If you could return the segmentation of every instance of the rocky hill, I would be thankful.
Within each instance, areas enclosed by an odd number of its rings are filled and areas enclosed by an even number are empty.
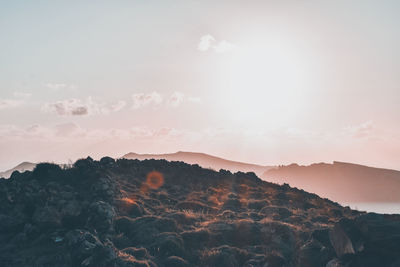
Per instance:
[[[286,185],[281,186],[263,181],[251,173],[233,173],[222,170],[218,172],[180,162],[168,162],[164,160],[133,160],[104,158],[97,162],[89,158],[77,161],[72,167],[64,169],[57,165],[45,163],[38,164],[32,172],[14,172],[9,179],[0,179],[0,266],[207,266],[266,266],[270,267],[317,266],[337,267],[342,266],[400,266],[400,216],[363,213],[341,206],[334,202]]]
[[[286,166],[280,166],[277,168],[266,171],[262,176],[263,179],[278,183],[288,183],[293,187],[297,187],[341,203],[356,202],[398,202],[400,205],[400,171],[380,168],[375,168],[356,164],[340,162],[334,162],[333,164],[321,163],[304,166],[293,164]]]
[[[180,151],[175,153],[159,154],[140,154],[131,152],[125,155],[121,158],[142,160],[149,159],[164,159],[168,161],[181,161],[190,164],[197,164],[204,168],[210,168],[218,171],[221,169],[229,170],[232,172],[236,172],[240,171],[245,172],[253,172],[257,174],[257,175],[261,175],[268,170],[275,167],[273,166],[266,166],[235,161],[230,160],[214,156],[205,153]]]

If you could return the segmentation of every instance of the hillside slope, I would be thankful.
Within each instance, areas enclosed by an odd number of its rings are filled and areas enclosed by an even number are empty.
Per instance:
[[[259,175],[263,174],[264,172],[273,167],[271,166],[263,166],[255,164],[246,163],[229,160],[214,156],[203,153],[193,152],[187,152],[179,151],[179,152],[167,154],[139,154],[131,152],[123,156],[122,158],[143,160],[148,159],[164,159],[170,161],[181,161],[190,164],[197,164],[204,168],[210,168],[218,171],[222,169],[228,170],[234,172],[240,171],[245,172],[253,172]]]
[[[3,266],[122,266],[261,266],[276,267],[353,266],[357,267],[380,266],[400,266],[400,216],[390,216],[362,213],[342,207],[336,203],[301,190],[265,182],[251,173],[232,173],[225,171],[218,172],[179,162],[168,162],[164,160],[133,160],[104,158],[97,162],[89,158],[75,162],[72,168],[62,169],[57,164],[39,163],[33,172],[14,173],[10,179],[0,179],[0,261]]]
[[[400,202],[400,171],[371,167],[355,164],[339,162],[335,162],[332,164],[320,163],[307,166],[301,166],[294,164],[280,167],[266,171],[262,176],[263,179],[280,184],[287,183],[293,187],[297,187],[305,190],[336,201],[341,202]]]

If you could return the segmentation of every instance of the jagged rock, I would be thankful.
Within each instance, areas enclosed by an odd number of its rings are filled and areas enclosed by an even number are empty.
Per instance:
[[[364,244],[363,237],[361,231],[357,228],[353,222],[347,219],[343,219],[338,222],[330,232],[329,235],[332,245],[338,257],[341,257],[348,254],[354,254],[363,250],[364,248]]]
[[[99,231],[111,231],[113,228],[114,216],[115,218],[116,214],[114,207],[107,203],[102,201],[98,201],[96,202],[91,204],[89,208],[89,214],[88,225]]]
[[[121,196],[121,194],[119,190],[116,185],[109,176],[105,176],[98,179],[92,186],[92,190],[94,194],[99,198],[97,199],[108,201],[114,199],[112,198],[117,198]]]
[[[325,266],[328,262],[334,255],[333,251],[327,248],[317,240],[312,239],[302,246],[301,247],[299,251],[298,262],[298,266],[307,267],[314,267]]]
[[[81,264],[84,260],[88,259],[92,255],[93,255],[95,250],[103,246],[102,242],[95,236],[89,232],[84,230],[80,230],[76,229],[78,230],[73,230],[68,232],[65,236],[65,240],[70,249],[72,257],[77,263]]]

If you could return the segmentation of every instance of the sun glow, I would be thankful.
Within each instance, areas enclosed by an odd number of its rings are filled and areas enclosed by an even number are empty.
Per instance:
[[[276,40],[264,40],[244,43],[236,47],[234,51],[226,55],[225,62],[221,70],[220,85],[222,96],[225,100],[226,111],[238,122],[248,121],[247,122],[257,121],[258,124],[261,119],[270,119],[282,120],[291,115],[295,109],[300,109],[306,102],[312,82],[311,64],[304,53],[293,44],[279,42]]]

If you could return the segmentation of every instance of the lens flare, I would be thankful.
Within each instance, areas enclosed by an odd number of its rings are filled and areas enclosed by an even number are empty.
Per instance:
[[[163,174],[157,171],[152,171],[147,174],[146,181],[147,186],[151,189],[157,189],[163,185],[164,183],[164,179]]]

